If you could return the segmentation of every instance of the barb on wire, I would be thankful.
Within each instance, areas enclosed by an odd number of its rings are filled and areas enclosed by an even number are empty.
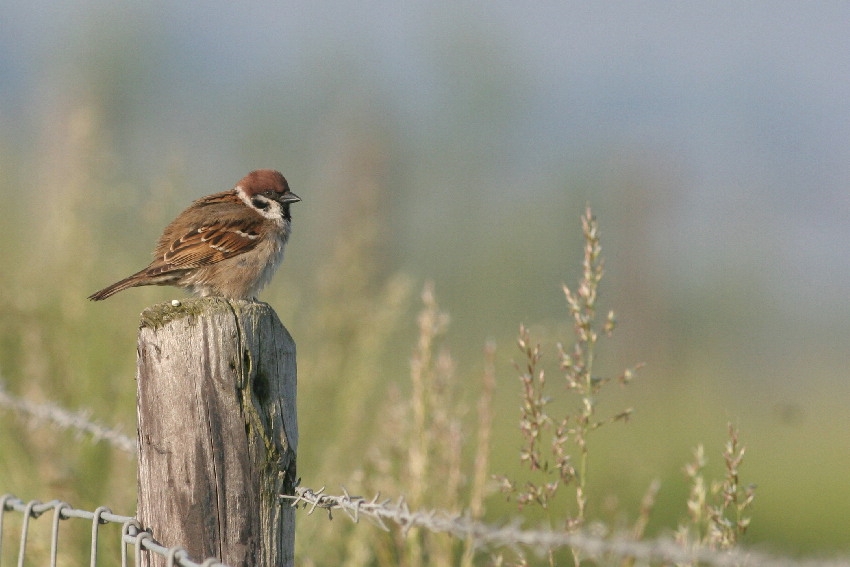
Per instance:
[[[2,380],[0,380],[0,406],[29,418],[50,423],[63,429],[70,430],[89,435],[95,443],[103,441],[129,454],[136,454],[137,450],[136,440],[112,428],[100,424],[91,420],[87,412],[80,411],[76,412],[70,411],[52,403],[37,403],[11,395],[4,389]]]
[[[706,548],[686,548],[669,539],[635,541],[624,538],[604,538],[585,533],[542,530],[524,530],[516,523],[498,526],[478,522],[465,515],[453,515],[443,511],[411,511],[404,500],[381,499],[379,494],[370,499],[351,495],[343,488],[343,495],[329,495],[324,493],[324,487],[316,491],[298,485],[294,495],[281,495],[281,498],[291,500],[293,507],[305,507],[311,515],[317,508],[327,510],[330,516],[332,510],[342,510],[355,522],[365,516],[387,530],[387,521],[396,524],[405,532],[414,526],[438,533],[445,533],[458,538],[471,538],[480,547],[498,548],[503,547],[516,548],[520,546],[540,551],[568,547],[593,557],[612,556],[620,558],[630,558],[646,562],[701,564],[717,567],[734,567],[744,565],[748,567],[850,567],[850,559],[822,560],[799,560],[772,556],[739,548],[726,551],[716,551]]]

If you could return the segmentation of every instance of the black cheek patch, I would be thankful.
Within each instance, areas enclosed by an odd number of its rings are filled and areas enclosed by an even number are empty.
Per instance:
[[[265,210],[269,207],[269,203],[265,200],[258,197],[252,197],[251,201],[254,206],[259,209]]]

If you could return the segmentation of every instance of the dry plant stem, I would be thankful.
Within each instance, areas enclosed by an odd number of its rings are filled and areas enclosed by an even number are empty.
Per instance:
[[[463,439],[459,416],[462,412],[454,397],[454,361],[446,349],[440,347],[438,340],[448,328],[448,316],[439,309],[434,293],[433,284],[429,282],[423,287],[422,298],[423,307],[418,316],[419,334],[411,359],[411,394],[409,405],[413,418],[410,425],[409,434],[403,445],[407,447],[408,465],[402,488],[409,496],[410,504],[418,507],[423,504],[424,495],[434,492],[436,485],[440,487],[442,505],[450,509],[460,509],[460,496],[465,477],[462,473],[461,451]],[[426,563],[445,564],[452,562],[454,543],[449,539],[415,529],[397,539],[396,544],[404,565],[415,567]]]
[[[478,433],[473,482],[469,507],[473,518],[480,518],[483,513],[483,502],[486,488],[494,413],[493,412],[493,402],[496,384],[495,361],[495,343],[489,342],[484,346],[485,360],[482,382],[483,387],[478,402]]]
[[[528,329],[520,325],[518,345],[526,357],[526,368],[520,379],[524,388],[522,414],[520,425],[520,429],[525,439],[526,445],[523,449],[520,456],[521,462],[527,462],[531,470],[541,470],[545,468],[540,447],[542,432],[552,421],[545,413],[545,406],[549,403],[549,399],[542,394],[545,384],[545,375],[543,371],[537,371],[537,365],[540,360],[540,345],[532,346]],[[546,501],[538,502],[545,508]]]
[[[561,356],[561,366],[567,373],[567,386],[581,394],[581,409],[574,432],[574,438],[580,452],[578,483],[576,488],[577,514],[574,527],[579,527],[585,522],[587,499],[586,495],[588,455],[587,442],[587,433],[597,425],[592,422],[595,410],[595,401],[593,397],[598,390],[598,385],[594,383],[593,375],[594,349],[599,336],[593,326],[596,313],[597,289],[603,275],[603,263],[600,257],[601,247],[599,241],[598,226],[588,207],[582,219],[582,225],[585,242],[583,264],[583,274],[576,293],[572,292],[567,286],[563,288],[574,324],[574,331],[576,339],[571,356]]]
[[[604,273],[598,225],[588,207],[581,218],[584,241],[582,274],[576,287],[562,286],[573,328],[573,345],[568,349],[558,343],[559,363],[567,390],[578,398],[578,409],[557,418],[547,413],[552,398],[544,392],[547,380],[540,364],[542,354],[540,345],[533,342],[528,329],[521,325],[517,342],[525,361],[516,365],[523,390],[520,423],[523,444],[520,454],[520,463],[529,468],[532,478],[521,485],[504,477],[498,477],[502,490],[514,498],[521,509],[526,505],[535,504],[553,514],[557,495],[561,487],[572,486],[575,500],[574,511],[563,520],[566,532],[576,532],[586,525],[588,513],[589,436],[591,432],[607,423],[628,418],[632,410],[627,409],[604,419],[598,418],[597,397],[602,387],[612,380],[593,375],[597,344],[601,335],[610,336],[615,328],[614,314],[610,311],[603,322],[597,322],[597,303],[599,286]],[[627,384],[634,376],[637,367],[625,370],[618,378],[621,384]],[[576,566],[582,561],[581,553],[575,550],[573,556]],[[550,557],[550,564],[554,564],[554,557]]]
[[[651,483],[644,495],[642,499],[638,518],[632,530],[632,537],[636,542],[643,538],[646,528],[649,522],[652,511],[655,507],[656,499],[661,487],[661,481],[655,478]]]
[[[493,418],[493,400],[496,382],[495,365],[495,343],[489,341],[485,346],[484,352],[485,358],[482,380],[482,391],[478,401],[478,425],[477,442],[472,485],[470,493],[469,509],[470,517],[474,520],[480,520],[483,514],[485,490],[488,476],[489,460]],[[475,553],[475,542],[471,535],[465,539],[461,567],[472,567]]]
[[[433,340],[438,331],[437,326],[438,314],[431,284],[426,284],[422,294],[423,308],[418,317],[419,331],[418,342],[411,359],[411,408],[413,415],[413,424],[409,455],[409,486],[411,503],[416,506],[421,505],[422,494],[426,481],[427,463],[430,447],[430,437],[426,429],[426,403],[427,398],[425,373],[431,371],[428,367],[432,358],[432,348]],[[416,567],[421,564],[422,552],[418,533],[410,534],[407,558],[407,564],[412,567]]]
[[[460,385],[455,378],[455,364],[443,341],[449,317],[439,309],[432,285],[428,282],[422,291],[422,305],[417,319],[418,331],[410,359],[410,392],[408,396],[391,386],[382,412],[385,416],[380,425],[384,434],[375,436],[376,443],[366,453],[365,470],[356,472],[366,492],[387,492],[405,495],[404,506],[422,507],[428,505],[455,513],[466,508],[477,517],[482,514],[492,425],[492,392],[495,382],[491,361],[486,363],[484,393],[479,401],[479,427],[475,469],[471,472],[464,469],[464,448],[468,441],[475,442],[476,438],[466,439],[464,426],[468,413],[459,393]],[[348,553],[340,564],[346,567],[358,567],[363,565],[400,566],[456,564],[463,555],[471,562],[477,549],[473,540],[465,547],[466,537],[455,539],[412,525],[403,530],[371,533],[365,536],[352,533],[349,548],[359,556]]]
[[[739,468],[743,460],[745,448],[740,446],[738,440],[738,432],[733,425],[728,425],[728,438],[723,451],[725,474],[723,479],[708,486],[702,472],[706,463],[703,447],[699,445],[694,452],[694,460],[685,467],[685,472],[692,484],[688,501],[688,523],[679,525],[676,534],[676,541],[682,546],[695,549],[702,547],[713,550],[730,550],[737,545],[749,526],[750,518],[745,514],[751,505],[755,495],[755,487],[751,485],[744,488],[740,488]]]
[[[646,528],[648,525],[652,511],[655,507],[657,495],[660,490],[661,484],[660,480],[656,479],[651,482],[641,501],[639,515],[631,531],[631,537],[632,541],[639,541],[643,540]],[[620,562],[621,567],[630,567],[634,565],[636,561],[634,557],[626,557]]]
[[[725,478],[720,487],[720,503],[714,511],[715,515],[714,522],[721,535],[721,549],[727,549],[733,547],[746,532],[751,519],[743,514],[751,504],[754,498],[755,486],[740,488],[739,469],[745,453],[745,447],[739,446],[737,429],[729,422],[728,427],[728,437],[723,454],[726,472]],[[733,518],[728,517],[733,514]]]
[[[431,438],[426,427],[428,401],[434,393],[427,391],[427,386],[434,383],[432,374],[433,343],[436,336],[444,332],[448,322],[446,315],[439,311],[434,295],[433,284],[428,281],[423,290],[422,295],[423,309],[418,316],[419,337],[411,359],[411,407],[413,415],[413,438],[418,441],[411,444],[409,453],[410,461],[410,474],[413,491],[410,495],[411,504],[417,505],[421,504],[421,493],[427,472],[427,460],[431,445]]]

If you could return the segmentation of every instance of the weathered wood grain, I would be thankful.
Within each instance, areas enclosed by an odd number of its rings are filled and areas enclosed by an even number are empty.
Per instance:
[[[166,546],[183,545],[196,561],[212,556],[233,567],[293,565],[294,510],[278,498],[278,494],[292,494],[296,477],[297,424],[296,413],[296,362],[294,341],[271,308],[264,303],[206,298],[184,300],[181,305],[159,304],[142,313],[138,342],[137,398],[139,454],[138,481],[138,518],[144,527],[151,529],[154,539]],[[166,564],[155,557],[147,557],[148,564]]]

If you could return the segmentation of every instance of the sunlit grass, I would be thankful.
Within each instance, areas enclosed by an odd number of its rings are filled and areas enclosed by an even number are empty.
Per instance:
[[[500,294],[492,313],[480,313],[493,326],[480,336],[472,336],[472,317],[424,332],[417,314],[450,312],[446,304],[486,306],[486,278],[501,278],[503,273],[463,273],[467,265],[446,250],[444,262],[456,274],[450,296],[438,280],[422,300],[423,282],[386,264],[388,222],[383,208],[392,192],[372,147],[354,150],[328,182],[346,190],[334,221],[311,225],[323,229],[319,238],[297,223],[285,267],[262,297],[276,309],[298,343],[300,423],[299,473],[305,485],[380,492],[426,508],[468,509],[492,522],[515,517],[518,509],[481,478],[481,470],[519,479],[526,471],[518,458],[524,443],[518,426],[523,398],[513,367],[515,319],[500,326],[499,304],[514,296]],[[160,179],[141,181],[115,179],[108,135],[95,110],[83,106],[57,121],[50,141],[32,161],[40,167],[27,182],[32,198],[18,199],[21,177],[0,171],[0,195],[6,197],[0,248],[6,268],[0,272],[0,374],[8,390],[32,400],[50,400],[70,409],[86,409],[101,422],[117,425],[132,436],[135,428],[135,345],[138,313],[148,304],[183,294],[173,289],[141,288],[96,305],[84,300],[88,294],[144,265],[160,228],[197,195],[186,193],[186,174],[178,167]],[[598,520],[617,530],[641,520],[641,501],[655,478],[662,482],[644,534],[670,533],[687,516],[688,481],[682,470],[694,446],[703,442],[708,460],[706,478],[723,478],[722,452],[726,422],[737,423],[748,449],[744,476],[760,485],[748,541],[794,550],[847,547],[839,526],[850,511],[850,504],[828,496],[844,492],[840,450],[850,429],[841,403],[846,393],[840,383],[821,393],[822,376],[843,375],[842,365],[810,354],[781,370],[801,375],[810,385],[789,393],[792,405],[763,407],[759,402],[767,387],[748,390],[695,346],[674,352],[675,369],[649,366],[629,388],[607,387],[602,407],[609,417],[630,406],[636,409],[628,425],[594,429],[582,492],[584,523]],[[72,434],[31,425],[0,411],[0,488],[24,498],[61,499],[87,510],[105,504],[121,514],[135,512],[135,463],[107,446],[90,444]],[[362,565],[425,564],[433,558],[486,565],[491,557],[473,554],[463,543],[419,533],[385,535],[369,525],[352,525],[299,516],[298,553],[301,563]],[[567,307],[526,321],[532,344],[541,343],[553,415],[575,415],[576,406],[554,382],[559,373],[558,341],[569,351],[574,324]],[[625,320],[594,366],[599,376],[614,376],[636,361],[622,354],[642,329],[640,321]],[[547,288],[557,297],[561,283],[582,270],[580,260],[558,256],[540,269],[553,280],[528,284],[530,295]],[[494,253],[497,266],[515,262],[527,244],[513,240],[509,252]],[[564,212],[564,224],[580,235],[578,210]],[[525,509],[528,524],[552,520],[551,514]],[[322,240],[305,260],[298,241]],[[463,278],[474,280],[477,297],[464,296]],[[493,399],[482,407],[479,397],[491,388]],[[524,285],[513,281],[496,286],[500,291]],[[501,308],[512,315],[525,309],[512,305]],[[487,356],[481,353],[492,337],[497,340]],[[533,206],[521,210],[532,221]],[[475,267],[490,265],[475,257]],[[708,306],[693,305],[697,315]]]

